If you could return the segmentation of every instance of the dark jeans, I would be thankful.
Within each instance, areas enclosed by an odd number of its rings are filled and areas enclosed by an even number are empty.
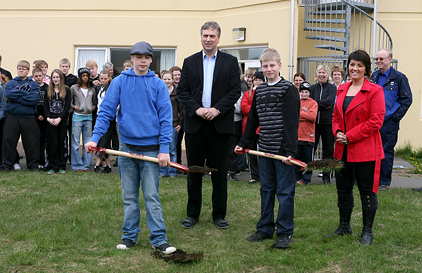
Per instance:
[[[272,236],[277,226],[277,236],[284,234],[293,234],[294,222],[294,211],[295,179],[295,170],[294,165],[288,165],[279,160],[263,157],[259,158],[259,166],[261,189],[260,188],[261,198],[261,217],[255,228]],[[275,197],[277,197],[279,204],[277,219],[274,224],[274,215]]]
[[[65,140],[67,132],[67,125],[66,120],[62,120],[57,126],[53,126],[50,124],[48,124],[48,127],[50,139],[50,147],[51,147],[49,159],[50,159],[51,169],[57,172],[60,170],[66,170],[65,145]]]
[[[338,198],[338,205],[339,209],[352,209],[354,206],[353,190],[354,182],[355,178],[360,194],[362,205],[362,210],[376,210],[378,207],[378,203],[377,194],[373,191],[374,181],[375,161],[361,162],[347,162],[346,159],[345,152],[342,159],[344,166],[341,170],[336,172],[336,183]]]
[[[315,124],[315,149],[317,148],[319,141],[320,136],[322,140],[323,159],[333,159],[334,146],[335,138],[332,132],[332,124]],[[324,172],[323,175],[323,180],[326,181],[331,181],[331,172]]]
[[[391,178],[394,160],[394,148],[397,142],[399,126],[399,122],[394,121],[392,118],[388,120],[384,121],[382,128],[380,130],[385,157],[385,158],[381,160],[380,184],[381,185],[391,185]]]
[[[314,148],[313,144],[312,146],[308,144],[306,145],[298,145],[298,150],[296,154],[295,158],[302,161],[306,163],[309,163],[313,158]],[[312,171],[308,170],[302,170],[300,166],[295,165],[296,172],[296,180],[301,180],[306,183],[304,184],[309,184],[311,181],[312,175]]]
[[[204,166],[205,158],[207,161],[207,166],[218,169],[218,172],[213,172],[211,176],[212,184],[213,188],[212,197],[213,210],[212,214],[213,220],[224,219],[226,215],[227,205],[227,177],[228,163],[229,141],[229,134],[220,134],[216,131],[213,123],[208,121],[204,121],[198,133],[193,134],[185,133],[188,166]],[[187,179],[188,192],[187,217],[198,218],[201,212],[202,200],[202,173],[189,173]]]
[[[26,157],[27,165],[28,169],[38,169],[39,161],[39,150],[40,132],[35,117],[22,117],[10,114],[7,114],[5,120],[3,134],[3,140],[2,155],[4,162],[4,166],[10,169],[12,169],[15,162],[17,144],[19,140],[19,137],[21,137]]]

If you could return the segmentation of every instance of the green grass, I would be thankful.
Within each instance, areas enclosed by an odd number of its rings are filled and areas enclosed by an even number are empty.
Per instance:
[[[137,246],[126,251],[116,250],[115,245],[120,242],[123,213],[119,176],[115,173],[109,175],[90,173],[71,173],[51,175],[22,171],[0,174],[0,272],[420,272],[422,268],[422,238],[420,225],[422,216],[422,201],[420,193],[405,189],[391,189],[379,194],[379,209],[375,220],[373,246],[361,247],[359,243],[362,219],[360,200],[355,187],[355,207],[352,219],[353,235],[335,238],[325,238],[325,234],[332,233],[338,226],[338,212],[336,204],[336,191],[334,185],[311,185],[304,187],[297,187],[295,201],[295,225],[294,242],[289,250],[271,249],[276,238],[257,243],[247,242],[247,237],[253,233],[260,214],[260,204],[259,185],[242,182],[229,182],[227,219],[231,226],[226,230],[218,230],[211,224],[211,181],[205,178],[203,188],[203,206],[200,222],[191,230],[182,229],[181,222],[186,216],[186,177],[161,180],[160,191],[169,242],[173,245],[189,253],[204,252],[204,260],[187,264],[167,263],[151,256],[152,249],[148,239],[149,233],[145,223],[145,211],[141,203],[141,229]]]
[[[395,156],[396,156],[400,157],[409,162],[413,164],[415,167],[408,171],[408,173],[415,174],[422,174],[422,148],[420,148],[416,150],[414,150],[409,142],[407,142],[404,146],[396,148],[395,151]]]

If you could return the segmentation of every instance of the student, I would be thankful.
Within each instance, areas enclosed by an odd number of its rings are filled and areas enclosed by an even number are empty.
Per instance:
[[[82,132],[83,145],[88,142],[92,135],[92,113],[96,108],[96,102],[95,91],[89,80],[90,70],[83,67],[78,70],[78,77],[79,75],[78,83],[70,88],[71,92],[71,107],[74,111],[72,129],[72,141],[71,148],[72,146],[71,160],[72,170],[80,172],[85,171],[90,172],[90,167],[92,156],[93,155],[84,153],[83,152],[82,159],[79,151],[80,143],[80,136]]]
[[[39,168],[42,169],[44,168],[45,160],[45,152],[47,137],[46,139],[47,133],[47,122],[45,118],[44,103],[44,98],[48,90],[49,85],[43,82],[44,77],[43,72],[40,68],[37,67],[32,70],[32,78],[38,85],[40,89],[39,95],[39,99],[37,107],[37,121],[38,127],[40,131],[40,145],[39,164]]]
[[[131,60],[126,60],[123,64],[123,71],[126,71],[133,67],[133,64]]]
[[[88,60],[86,63],[85,67],[90,70],[90,75],[89,75],[92,86],[98,86],[100,85],[98,71],[98,65],[96,61],[92,60]]]
[[[64,58],[60,60],[59,67],[64,77],[64,84],[68,87],[70,88],[73,85],[77,83],[78,79],[78,77],[74,75],[69,72],[71,67],[71,63],[70,62],[67,58]]]
[[[312,161],[314,151],[315,139],[315,126],[316,118],[318,110],[318,105],[314,99],[310,98],[310,84],[306,81],[301,83],[299,87],[300,93],[301,102],[300,111],[300,118],[298,134],[298,150],[296,154],[296,159],[300,160],[306,163]],[[296,179],[298,184],[306,185],[310,183],[312,175],[312,171],[302,171],[300,166],[295,166],[296,170]]]
[[[102,101],[103,101],[106,94],[111,81],[112,80],[110,74],[109,70],[105,69],[100,72],[99,78],[101,85],[97,93],[98,111],[100,110]],[[94,170],[97,173],[110,173],[111,171],[110,156],[107,154],[102,154],[100,157],[100,153],[98,153],[96,163]],[[111,147],[111,141],[113,133],[116,131],[116,123],[115,119],[110,121],[110,125],[107,131],[101,138],[98,143],[98,147],[110,149]],[[103,159],[107,163],[102,171],[100,165]]]
[[[43,74],[43,82],[47,84],[51,83],[50,82],[50,77],[47,75],[48,71],[48,63],[46,61],[42,60],[37,60],[34,64],[34,65],[42,70]]]
[[[117,76],[118,76],[117,71],[115,74],[114,67],[113,63],[109,62],[106,62],[103,66],[103,70],[105,69],[109,71],[110,72],[110,76],[112,80],[113,79]]]
[[[173,77],[171,71],[163,71],[163,81],[166,83],[170,97],[170,99],[172,106],[173,120],[172,139],[169,150],[170,156],[170,160],[174,162],[177,160],[177,146],[176,148],[178,137],[178,133],[181,127],[183,118],[182,115],[182,107],[176,96],[176,88],[173,84]],[[160,177],[168,176],[171,178],[176,178],[177,174],[176,169],[172,167],[160,167]]]
[[[4,91],[1,85],[0,87],[0,166],[2,163],[2,158],[1,154],[3,137],[3,129],[5,114],[5,104]],[[1,78],[1,71],[0,73],[0,80]]]
[[[117,106],[120,104],[120,109],[117,116],[119,125],[120,137],[120,151],[129,152],[159,158],[159,164],[126,157],[119,157],[119,172],[121,180],[125,217],[122,229],[122,242],[117,245],[117,249],[127,249],[134,246],[137,242],[140,226],[139,187],[142,186],[146,212],[146,220],[150,233],[150,242],[154,248],[159,250],[165,254],[171,254],[177,250],[167,243],[166,230],[158,192],[160,166],[166,167],[170,164],[169,147],[171,142],[172,126],[171,105],[166,85],[149,69],[153,56],[153,50],[150,44],[142,41],[134,45],[130,53],[134,68],[124,72],[112,82],[102,103],[92,139],[85,146],[86,152],[90,152],[90,147],[96,147],[99,140],[106,132],[109,127],[109,121],[115,119]]]
[[[278,237],[275,248],[288,248],[293,241],[292,237],[294,225],[293,217],[294,213],[295,177],[295,168],[288,162],[297,152],[300,100],[298,92],[292,83],[279,76],[279,71],[281,67],[281,59],[279,54],[275,49],[269,48],[262,53],[260,59],[262,70],[268,81],[259,85],[256,89],[244,134],[239,144],[235,149],[241,151],[247,148],[255,139],[256,130],[260,125],[259,138],[259,151],[286,156],[288,158],[281,161],[276,159],[261,157],[259,161],[259,168],[261,187],[261,217],[256,227],[256,233],[249,237],[249,241],[256,242],[271,238],[275,230]],[[275,197],[277,197],[279,204],[278,216],[274,224],[274,209]]]
[[[15,160],[17,143],[21,137],[26,157],[27,166],[30,171],[39,172],[39,150],[40,132],[36,121],[37,107],[40,89],[37,83],[28,79],[30,66],[29,62],[25,60],[20,60],[17,65],[17,70],[18,76],[11,80],[6,84],[5,95],[7,99],[6,112],[6,117],[4,125],[2,154],[4,163],[1,169],[2,172],[7,172],[12,170]]]
[[[66,58],[64,58],[59,62],[59,67],[63,74],[64,78],[64,82],[65,86],[70,87],[77,83],[78,79],[78,77],[74,75],[69,72],[70,70],[71,65],[70,61]],[[71,108],[69,116],[68,114],[67,127],[68,135],[66,135],[65,145],[65,156],[67,153],[67,158],[71,163],[71,142],[70,137],[72,133],[72,123],[73,111]]]
[[[50,162],[52,168],[48,172],[48,174],[61,173],[65,173],[66,166],[65,153],[65,138],[67,130],[67,117],[69,113],[71,96],[70,90],[64,83],[64,76],[60,69],[56,69],[52,71],[50,84],[47,95],[45,97],[44,107],[46,119],[47,120],[51,146],[49,158]]]
[[[261,83],[265,82],[265,78],[263,72],[255,72],[253,78],[252,84],[249,90],[245,92],[242,98],[241,105],[241,110],[244,117],[242,125],[242,136],[246,126],[247,120],[255,93],[256,88]],[[255,183],[260,181],[259,176],[258,156],[250,154],[248,155],[249,161],[249,169],[251,178],[247,183]],[[257,146],[259,135],[259,127],[256,132],[255,139],[253,143],[248,147],[253,150],[257,150]]]

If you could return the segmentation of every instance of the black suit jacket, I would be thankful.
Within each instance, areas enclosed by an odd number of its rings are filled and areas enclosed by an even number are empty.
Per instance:
[[[229,134],[234,133],[234,106],[241,94],[239,69],[238,65],[237,58],[224,52],[218,51],[216,58],[213,80],[211,99],[211,107],[214,107],[221,112],[217,117],[212,120],[217,132],[221,134]],[[184,129],[186,133],[197,133],[205,119],[195,114],[198,108],[203,107],[202,103],[203,83],[203,53],[201,51],[190,56],[184,60],[180,81],[177,90],[177,98],[184,107]]]

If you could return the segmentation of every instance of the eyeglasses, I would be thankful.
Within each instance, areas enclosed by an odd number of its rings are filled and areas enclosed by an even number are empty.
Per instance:
[[[384,61],[382,60],[387,59],[390,57],[384,58],[380,57],[376,57],[375,60],[376,61]]]

